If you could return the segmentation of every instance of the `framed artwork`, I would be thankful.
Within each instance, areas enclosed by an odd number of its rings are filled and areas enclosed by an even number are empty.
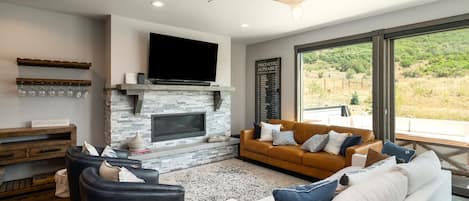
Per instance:
[[[256,122],[265,121],[269,119],[281,119],[281,58],[273,58],[271,59],[259,60],[255,62],[255,118]]]

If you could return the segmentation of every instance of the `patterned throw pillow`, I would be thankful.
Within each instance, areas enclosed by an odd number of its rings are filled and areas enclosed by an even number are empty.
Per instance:
[[[145,183],[145,181],[143,179],[139,178],[134,174],[126,168],[125,167],[121,167],[120,169],[119,176],[119,182],[123,182],[138,183]]]
[[[328,139],[329,135],[327,134],[316,134],[311,137],[306,141],[305,141],[301,147],[303,150],[311,152],[317,152],[322,151],[328,142]]]
[[[278,131],[274,130],[273,133],[273,144],[274,146],[281,145],[297,145],[297,144],[294,138],[294,132],[292,131]]]
[[[101,157],[116,158],[117,158],[117,154],[111,147],[107,145],[101,154]]]
[[[407,163],[414,158],[416,153],[415,150],[408,149],[404,147],[399,146],[391,142],[385,142],[382,149],[382,153],[391,156],[396,156],[396,159],[398,163]]]
[[[99,154],[94,146],[90,144],[86,141],[84,141],[84,143],[82,147],[82,153],[84,153],[88,155],[95,156],[99,156]]]
[[[315,201],[329,201],[333,198],[337,185],[337,180],[324,180],[307,185],[302,185],[293,187],[276,189],[273,192],[273,194],[275,201],[304,201],[308,200]]]

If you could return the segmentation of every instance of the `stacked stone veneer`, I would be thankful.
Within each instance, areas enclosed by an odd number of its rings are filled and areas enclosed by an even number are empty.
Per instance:
[[[133,96],[127,96],[116,90],[109,90],[106,92],[105,117],[105,142],[113,147],[124,148],[129,140],[138,133],[142,136],[147,148],[154,149],[201,142],[208,136],[215,135],[229,135],[231,132],[231,104],[230,93],[221,92],[223,101],[219,110],[214,111],[214,107],[213,92],[207,91],[145,91],[144,95],[143,108],[140,115],[134,114],[134,101]],[[206,136],[151,143],[151,116],[154,114],[164,114],[191,113],[194,112],[206,112]]]
[[[221,92],[223,102],[219,110],[214,111],[214,107],[213,92],[207,91],[145,91],[144,95],[143,108],[140,115],[134,114],[134,97],[126,95],[116,90],[107,90],[105,96],[106,96],[105,111],[105,142],[115,148],[126,148],[127,143],[131,139],[138,133],[141,135],[147,148],[154,150],[153,153],[158,153],[158,150],[167,150],[184,148],[184,145],[190,145],[199,144],[205,141],[206,137],[213,135],[229,135],[231,124],[231,111],[230,92]],[[212,146],[208,148],[195,149],[189,152],[181,152],[175,151],[175,154],[170,154],[160,155],[153,157],[151,153],[146,156],[135,156],[135,159],[142,160],[144,168],[158,169],[162,173],[217,161],[232,158],[238,155],[238,143],[229,143],[221,146]],[[151,142],[151,116],[155,114],[193,113],[194,112],[205,112],[206,116],[206,136],[187,138],[175,140],[156,142]]]

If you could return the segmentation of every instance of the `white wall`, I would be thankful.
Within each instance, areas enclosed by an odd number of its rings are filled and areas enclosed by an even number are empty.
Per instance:
[[[294,52],[294,46],[297,45],[320,41],[362,33],[380,29],[387,28],[441,18],[462,14],[469,13],[469,1],[465,0],[446,0],[426,5],[377,16],[342,24],[283,38],[247,46],[246,71],[246,118],[246,123],[253,122],[255,117],[255,104],[254,100],[255,96],[254,69],[254,65],[256,60],[269,58],[282,57],[282,103],[281,107],[282,115],[282,119],[294,120],[296,115],[294,110],[295,100],[295,82],[294,78],[295,70],[294,61],[295,57]]]
[[[231,132],[234,134],[239,134],[241,130],[246,128],[245,120],[246,114],[246,78],[246,45],[237,43],[231,43],[231,76],[232,86],[236,88],[236,92],[232,93],[231,100],[231,111],[232,117],[231,122]]]
[[[165,25],[139,20],[112,15],[111,19],[111,73],[110,86],[123,83],[125,72],[142,72],[147,74],[148,64],[149,34],[150,32],[197,40],[205,41],[219,44],[218,55],[217,72],[216,83],[222,86],[231,86],[231,41],[230,37],[196,31],[187,29]]]
[[[104,22],[91,19],[13,5],[0,2],[0,128],[23,127],[28,125],[30,120],[43,119],[58,119],[69,118],[78,128],[78,143],[81,144],[83,140],[87,140],[94,144],[102,144],[104,140],[103,128],[104,120],[103,98],[104,76]],[[17,97],[15,79],[20,76],[29,77],[75,79],[92,79],[92,86],[88,99],[77,99],[65,97]],[[90,71],[51,68],[18,67],[16,63],[16,57],[47,59],[71,60],[92,62],[93,66]]]

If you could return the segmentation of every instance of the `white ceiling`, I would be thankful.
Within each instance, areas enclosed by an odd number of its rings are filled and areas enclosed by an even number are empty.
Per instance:
[[[152,0],[0,0],[2,2],[7,2],[32,7],[80,15],[98,17],[113,14],[133,18],[146,20],[164,24],[230,36],[237,41],[249,44],[265,41],[304,31],[311,30],[333,24],[341,23],[362,18],[433,2],[438,0],[306,0],[303,4],[303,14],[300,20],[293,20],[289,6],[270,0],[215,0],[210,3],[205,0],[160,0],[166,4],[163,8],[156,8],[151,5]],[[240,28],[242,23],[250,24],[248,28]]]

